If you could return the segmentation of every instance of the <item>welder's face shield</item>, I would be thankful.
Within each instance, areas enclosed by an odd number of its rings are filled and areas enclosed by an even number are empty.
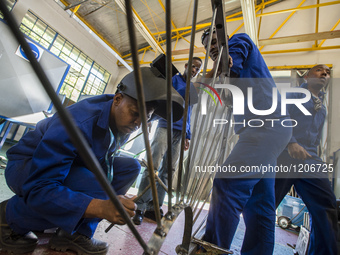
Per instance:
[[[166,80],[160,76],[159,72],[156,68],[150,67],[141,67],[140,69],[142,77],[144,97],[145,97],[145,102],[157,101],[158,106],[153,113],[160,117],[166,119],[167,113],[166,114],[167,89]],[[123,93],[137,100],[137,93],[135,83],[134,71],[124,77],[118,85],[117,89]],[[183,115],[184,107],[184,101],[181,95],[172,87],[171,91],[172,95],[173,122],[180,120]]]

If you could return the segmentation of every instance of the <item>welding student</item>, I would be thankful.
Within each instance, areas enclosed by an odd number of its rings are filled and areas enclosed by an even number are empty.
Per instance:
[[[279,173],[276,175],[275,188],[276,208],[279,205],[284,197],[289,191],[293,184],[295,189],[307,207],[312,219],[311,226],[311,230],[308,254],[312,255],[327,254],[337,254],[337,240],[336,242],[338,227],[337,218],[336,199],[331,187],[328,177],[328,173],[333,171],[319,158],[317,149],[320,143],[321,135],[326,115],[326,109],[323,104],[324,92],[321,90],[326,87],[330,78],[330,69],[325,65],[317,65],[310,69],[305,77],[306,81],[300,87],[307,89],[311,92],[311,99],[307,102],[303,104],[311,115],[305,115],[294,105],[288,105],[288,110],[291,117],[299,123],[293,129],[293,135],[288,145],[280,155],[277,161],[278,165],[293,166],[297,170],[297,174],[293,171],[286,173]],[[290,93],[288,98],[292,99],[304,97],[303,93]]]
[[[217,174],[214,180],[212,197],[206,225],[204,240],[216,244],[221,247],[229,249],[240,219],[241,212],[245,221],[246,229],[241,254],[254,255],[268,255],[273,253],[275,226],[275,200],[274,193],[275,173],[268,172],[264,174],[255,172],[242,173],[238,171],[233,174],[225,173]],[[271,108],[273,101],[273,90],[276,86],[266,65],[258,49],[247,34],[234,34],[228,42],[229,51],[233,64],[231,68],[231,78],[230,83],[241,89],[245,98],[247,98],[249,88],[253,89],[253,105],[255,109],[266,110]],[[244,166],[276,165],[276,160],[278,156],[289,142],[292,131],[291,127],[284,127],[279,124],[275,123],[274,127],[270,124],[259,127],[252,127],[240,125],[235,125],[235,131],[239,136],[239,140],[223,165],[234,166],[238,169]],[[250,119],[286,119],[286,116],[281,116],[280,95],[278,94],[277,108],[270,115],[262,116],[253,114],[250,110],[246,101],[244,107],[245,115],[234,115],[235,122],[240,123],[246,122]],[[214,73],[216,66],[216,61],[219,52],[216,34],[213,30],[210,52],[211,59],[215,61],[213,69],[207,75],[208,79]],[[202,34],[202,43],[207,49],[210,28]],[[220,61],[229,61],[227,58]]]
[[[167,120],[161,119],[158,124],[155,135],[151,145],[154,168],[158,171],[158,176],[166,186],[168,182],[167,157]],[[202,60],[197,57],[193,57],[191,66],[190,68],[186,62],[183,75],[179,73],[172,78],[172,85],[181,96],[185,99],[186,87],[186,80],[194,78],[198,74],[202,64]],[[143,195],[136,201],[137,207],[136,213],[133,220],[136,225],[140,225],[142,222],[144,217],[156,220],[152,197],[151,188]],[[173,123],[172,157],[172,169],[174,174],[178,161],[180,152],[180,148],[182,133],[183,117],[178,121]],[[192,104],[189,105],[186,125],[186,137],[184,150],[188,150],[191,137],[190,124]],[[160,216],[163,217],[163,212],[162,207],[166,191],[164,189],[158,182],[156,184],[159,203]],[[149,185],[149,177],[148,170],[143,172],[142,180],[139,187],[138,194],[139,194]],[[196,93],[196,91],[190,91],[190,93]],[[193,85],[191,89],[194,89]]]
[[[94,175],[86,166],[62,125],[59,116],[55,115],[38,123],[36,129],[28,133],[14,146],[7,151],[8,163],[5,173],[7,184],[16,195],[0,204],[0,248],[15,254],[32,252],[37,244],[37,238],[31,231],[41,231],[51,228],[58,227],[57,233],[50,239],[49,246],[53,249],[62,251],[71,250],[83,254],[106,254],[108,250],[107,243],[92,238],[98,224],[102,218],[119,225],[125,224],[123,219],[99,184]],[[102,95],[83,100],[73,105],[68,108],[76,124],[80,129],[107,175],[120,200],[128,214],[132,217],[135,213],[136,206],[132,200],[124,195],[135,180],[140,170],[140,165],[135,159],[116,156],[116,151],[127,139],[129,135],[140,127],[141,123],[137,101],[137,93],[135,86],[134,74],[132,71],[122,79],[115,95]],[[153,68],[143,67],[141,71],[145,96],[146,112],[148,119],[154,113],[162,117],[166,117],[166,80],[157,76],[161,73]],[[173,118],[177,120],[182,117],[184,100],[174,89],[172,95],[173,106],[176,110]]]

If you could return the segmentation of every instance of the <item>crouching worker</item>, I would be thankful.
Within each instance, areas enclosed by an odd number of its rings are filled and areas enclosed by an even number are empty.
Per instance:
[[[86,166],[62,125],[59,117],[57,113],[53,117],[40,121],[37,125],[35,130],[28,133],[14,146],[7,151],[8,163],[5,173],[7,184],[16,195],[0,204],[0,247],[4,250],[15,254],[31,252],[35,249],[38,239],[32,231],[42,231],[46,229],[58,227],[56,234],[49,240],[49,246],[53,249],[63,251],[70,250],[75,251],[79,254],[106,254],[109,246],[104,242],[92,238],[99,222],[104,219],[116,224],[125,224],[124,220],[111,202],[92,172]],[[124,195],[135,180],[140,170],[140,165],[135,159],[115,156],[115,151],[128,139],[129,135],[140,127],[141,123],[137,101],[134,76],[133,72],[123,78],[119,85],[115,95],[102,95],[83,100],[67,108],[95,154],[125,209],[131,217],[135,214],[136,206],[133,201]],[[148,67],[141,68],[144,88],[147,116],[154,114],[166,118],[166,80],[158,76],[158,71]],[[173,118],[179,121],[183,112],[183,99],[174,89],[172,95],[174,114]]]

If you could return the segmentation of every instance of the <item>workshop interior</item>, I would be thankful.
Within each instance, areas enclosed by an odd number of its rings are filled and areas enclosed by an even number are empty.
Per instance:
[[[288,171],[312,174],[316,172],[323,172],[329,181],[330,189],[336,200],[337,226],[340,222],[340,100],[340,16],[340,1],[321,0],[45,0],[0,0],[0,187],[0,202],[5,201],[17,193],[7,185],[5,171],[10,162],[7,152],[38,127],[40,122],[58,115],[77,152],[93,174],[109,199],[125,221],[124,225],[114,224],[105,219],[99,222],[93,237],[109,244],[106,253],[114,255],[155,254],[236,254],[245,254],[245,235],[249,220],[241,214],[231,243],[227,249],[207,239],[206,224],[214,218],[209,211],[216,179],[232,181],[233,175],[220,177],[217,170],[230,171],[224,163],[237,147],[242,128],[253,130],[264,126],[299,127],[294,117],[291,126],[275,117],[254,117],[242,123],[236,121],[238,107],[250,108],[252,116],[259,116],[270,107],[284,116],[282,109],[296,103],[287,97],[290,92],[298,91],[304,94],[299,102],[319,99],[313,94],[304,92],[300,85],[307,84],[309,75],[315,66],[323,65],[328,71],[329,82],[320,90],[322,95],[321,107],[325,113],[319,130],[305,132],[306,137],[312,137],[315,131],[317,161],[311,165],[297,165]],[[116,190],[112,187],[94,147],[88,144],[89,134],[83,133],[68,110],[96,97],[124,92],[124,78],[133,74],[135,96],[127,95],[138,103],[141,125],[115,150],[115,156],[131,158],[139,162],[140,172],[132,182],[126,194],[137,200],[146,192],[150,192],[152,207],[160,205],[161,211],[154,209],[154,218],[143,216],[139,224],[126,213]],[[273,255],[313,254],[313,222],[308,207],[298,189],[292,187],[275,209]],[[233,82],[239,65],[246,69],[252,64],[256,70],[262,68],[260,62],[246,62],[250,57],[233,52],[233,42],[240,33],[246,35],[256,53],[263,58],[268,77],[252,77],[252,72],[242,77],[240,85],[252,79],[260,84],[262,78],[272,81],[281,101],[274,98],[267,108],[254,109],[256,99],[249,101],[249,95],[260,95],[256,87],[247,95],[236,99]],[[144,113],[148,106],[144,71],[147,66],[158,79],[166,80],[166,103],[157,105],[166,113],[167,133],[164,139],[168,150],[163,163],[168,168],[166,182],[154,167],[152,145],[162,121],[160,116],[150,118]],[[175,138],[173,118],[176,114],[174,104],[173,77],[183,76],[185,85],[181,108],[184,123],[179,136],[178,155],[170,148]],[[38,239],[35,249],[26,254],[98,254],[75,251],[71,249],[51,250],[50,242],[58,226],[34,232]],[[0,237],[0,254],[12,254],[5,247]],[[187,124],[190,130],[190,146],[185,149]],[[328,255],[340,255],[340,233],[335,237],[338,253]],[[323,197],[315,190],[314,200],[322,205]],[[141,187],[147,172],[149,184],[142,193]],[[229,57],[233,53],[245,62],[234,57],[231,64]],[[216,56],[212,57],[213,43],[217,48]],[[194,69],[197,58],[201,59],[199,68]],[[158,189],[163,189],[164,197],[159,197]],[[264,172],[261,163],[261,179],[270,167]],[[177,157],[176,166],[172,165],[173,157]],[[273,168],[281,173],[286,168]],[[250,157],[249,153],[242,153],[241,157]],[[295,104],[300,110],[304,107],[299,103]],[[326,227],[317,231],[330,231]],[[253,235],[262,236],[260,231]],[[256,135],[253,140],[262,139]],[[275,178],[275,174],[265,178]]]

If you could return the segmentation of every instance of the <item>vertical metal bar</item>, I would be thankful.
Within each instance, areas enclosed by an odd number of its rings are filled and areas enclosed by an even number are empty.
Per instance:
[[[179,166],[178,179],[177,186],[176,201],[178,204],[179,200],[179,194],[182,177],[183,168],[184,150],[185,141],[186,129],[187,115],[189,104],[189,100],[191,77],[191,72],[188,71],[188,73],[186,83],[185,104],[185,108],[183,118],[182,130],[181,149],[180,153]],[[192,66],[192,58],[193,58],[196,29],[197,17],[198,4],[198,0],[194,1],[193,11],[191,40],[190,43],[190,49],[189,54],[188,69],[193,67]]]
[[[202,93],[200,93],[199,96],[198,103],[195,114],[195,123],[193,126],[194,128],[192,134],[193,142],[190,147],[189,150],[187,164],[186,163],[188,172],[186,171],[184,179],[184,183],[188,183],[189,180],[189,169],[191,169],[191,161],[194,149],[194,148],[197,149],[198,143],[195,139],[196,132],[199,113],[200,111],[198,107],[200,107],[201,103]],[[212,35],[210,32],[208,40],[208,45],[206,51],[204,66],[203,71],[203,77],[205,77],[208,62],[211,43]],[[213,14],[213,18],[212,16],[210,31],[213,31],[215,24],[217,9],[214,9]],[[181,200],[184,200],[185,192],[183,189],[181,196]],[[204,123],[205,119],[205,115],[203,115],[202,118],[201,123]],[[201,133],[203,129],[199,129],[199,133]],[[178,193],[176,196],[178,197]],[[199,134],[198,137],[200,137]]]
[[[216,16],[217,12],[217,8],[216,7],[213,11],[212,21],[211,22],[210,31],[208,39],[208,44],[206,49],[205,60],[203,71],[203,77],[205,77],[207,68],[208,60],[209,60],[209,56],[211,44],[212,36],[215,25]]]
[[[212,6],[214,11],[215,7],[217,9],[215,25],[219,51],[222,51],[222,58],[224,61],[218,66],[221,68],[221,72],[220,77],[226,76],[229,77],[230,70],[229,65],[229,60],[228,62],[229,56],[228,41],[228,37],[226,24],[225,11],[225,1],[223,0],[212,0]],[[223,51],[222,49],[223,46]]]
[[[126,13],[127,17],[128,29],[131,51],[133,62],[133,66],[136,84],[136,88],[138,97],[138,105],[142,122],[142,127],[147,155],[147,159],[149,168],[149,174],[152,193],[154,205],[159,205],[156,186],[155,181],[155,176],[153,164],[152,159],[151,149],[149,141],[146,113],[145,100],[143,89],[142,79],[139,64],[138,56],[137,41],[135,34],[135,30],[132,12],[131,4],[131,0],[125,0]],[[162,229],[160,218],[160,214],[159,210],[155,210],[157,223],[157,229]]]
[[[173,173],[172,160],[172,133],[173,129],[172,108],[171,98],[172,80],[172,59],[171,50],[172,52],[171,43],[171,0],[166,0],[166,41],[166,52],[167,56],[166,69],[167,91],[167,143],[168,147],[167,154],[167,164],[168,186],[168,216],[171,220],[172,214],[172,177]],[[155,206],[155,211],[159,211],[159,206],[158,204],[156,208]]]
[[[210,173],[208,171],[202,175],[199,182],[195,187],[195,191],[192,196],[190,204],[193,205],[197,199],[198,202],[199,201],[201,200],[201,196],[207,188],[209,180],[213,179],[214,175],[210,176],[209,177]],[[219,140],[216,144],[214,141],[216,140],[217,134],[222,133],[224,132],[225,126],[224,126],[220,128],[222,129],[221,130],[217,130],[214,132],[214,136],[210,145],[207,156],[202,160],[200,161],[198,165],[200,165],[205,162],[207,166],[213,165],[211,161],[212,155],[214,151],[221,151],[217,148],[221,145],[222,148],[222,140]],[[209,139],[209,135],[212,133],[211,131],[206,139],[206,141],[210,140]],[[205,150],[203,150],[201,154],[204,155]],[[213,120],[215,117],[216,112],[214,112]],[[224,107],[222,111],[223,112],[224,112],[226,107]],[[204,145],[204,149],[208,146]],[[196,209],[194,209],[195,213]],[[205,143],[208,144],[207,142]]]
[[[140,244],[147,253],[148,251],[148,247],[136,229],[127,213],[117,197],[115,192],[105,176],[100,164],[97,159],[80,130],[75,124],[70,114],[63,106],[53,88],[47,76],[33,54],[29,45],[20,31],[16,22],[11,13],[8,11],[4,1],[0,1],[0,9],[8,23],[8,24],[17,40],[24,50],[26,55],[30,62],[34,71],[35,71],[47,94],[48,94],[57,110],[62,123],[65,127],[73,144],[74,144],[84,162],[87,166],[95,175],[97,179],[115,207],[116,207]]]
[[[319,23],[319,7],[317,7],[316,10],[316,22],[315,29],[315,33],[318,33]],[[314,47],[318,47],[318,40],[315,40],[315,42]],[[320,0],[317,0],[317,4],[321,3],[320,2]]]
[[[223,54],[224,46],[221,46],[221,48],[219,48],[219,53],[217,61],[217,65],[216,66],[218,67],[219,66],[221,62],[221,58]],[[218,68],[217,68],[214,70],[213,79],[212,85],[216,85],[215,84],[216,81]]]
[[[205,178],[209,178],[207,177],[205,177],[211,173],[208,172],[203,174],[203,177],[201,177],[198,183],[195,188],[196,188],[195,193],[194,191],[193,196],[191,199],[191,204],[193,204],[196,199],[199,199],[199,195],[200,195],[204,185],[205,185],[205,181],[204,183]],[[207,149],[207,145],[209,142],[210,138],[212,134],[213,133],[215,138],[217,132],[213,132],[209,132],[206,138],[204,144],[202,152],[201,150],[201,155],[202,155],[199,161],[198,166],[207,161],[206,160],[208,155],[206,156],[204,156]],[[212,118],[213,119],[215,119],[218,107],[214,107],[214,112]],[[211,143],[209,152],[212,152],[212,149],[213,143]],[[214,139],[213,137],[213,141]]]
[[[258,40],[260,37],[260,31],[262,20],[262,16],[260,16],[258,27],[258,31],[257,36]],[[260,9],[261,7],[261,15],[263,12],[263,10],[265,6],[264,4],[264,0],[262,0],[262,3]]]
[[[200,182],[199,177],[196,176],[191,185],[189,192],[185,193],[187,194],[187,198],[186,203],[190,203],[189,202],[192,198],[193,194],[195,191]],[[207,115],[204,115],[203,114],[201,123],[202,125],[199,130],[198,136],[197,137],[202,141],[201,137],[203,137],[202,132],[203,134],[204,130],[209,130],[209,127],[207,127],[208,123],[208,119],[206,119]],[[196,155],[198,148],[199,145],[197,144],[194,149],[194,153],[192,154]],[[193,167],[192,161],[191,161],[188,170],[192,169]],[[207,106],[211,102],[210,97],[207,102]],[[210,108],[208,108],[208,111],[210,111]],[[189,179],[189,176],[188,177]]]

